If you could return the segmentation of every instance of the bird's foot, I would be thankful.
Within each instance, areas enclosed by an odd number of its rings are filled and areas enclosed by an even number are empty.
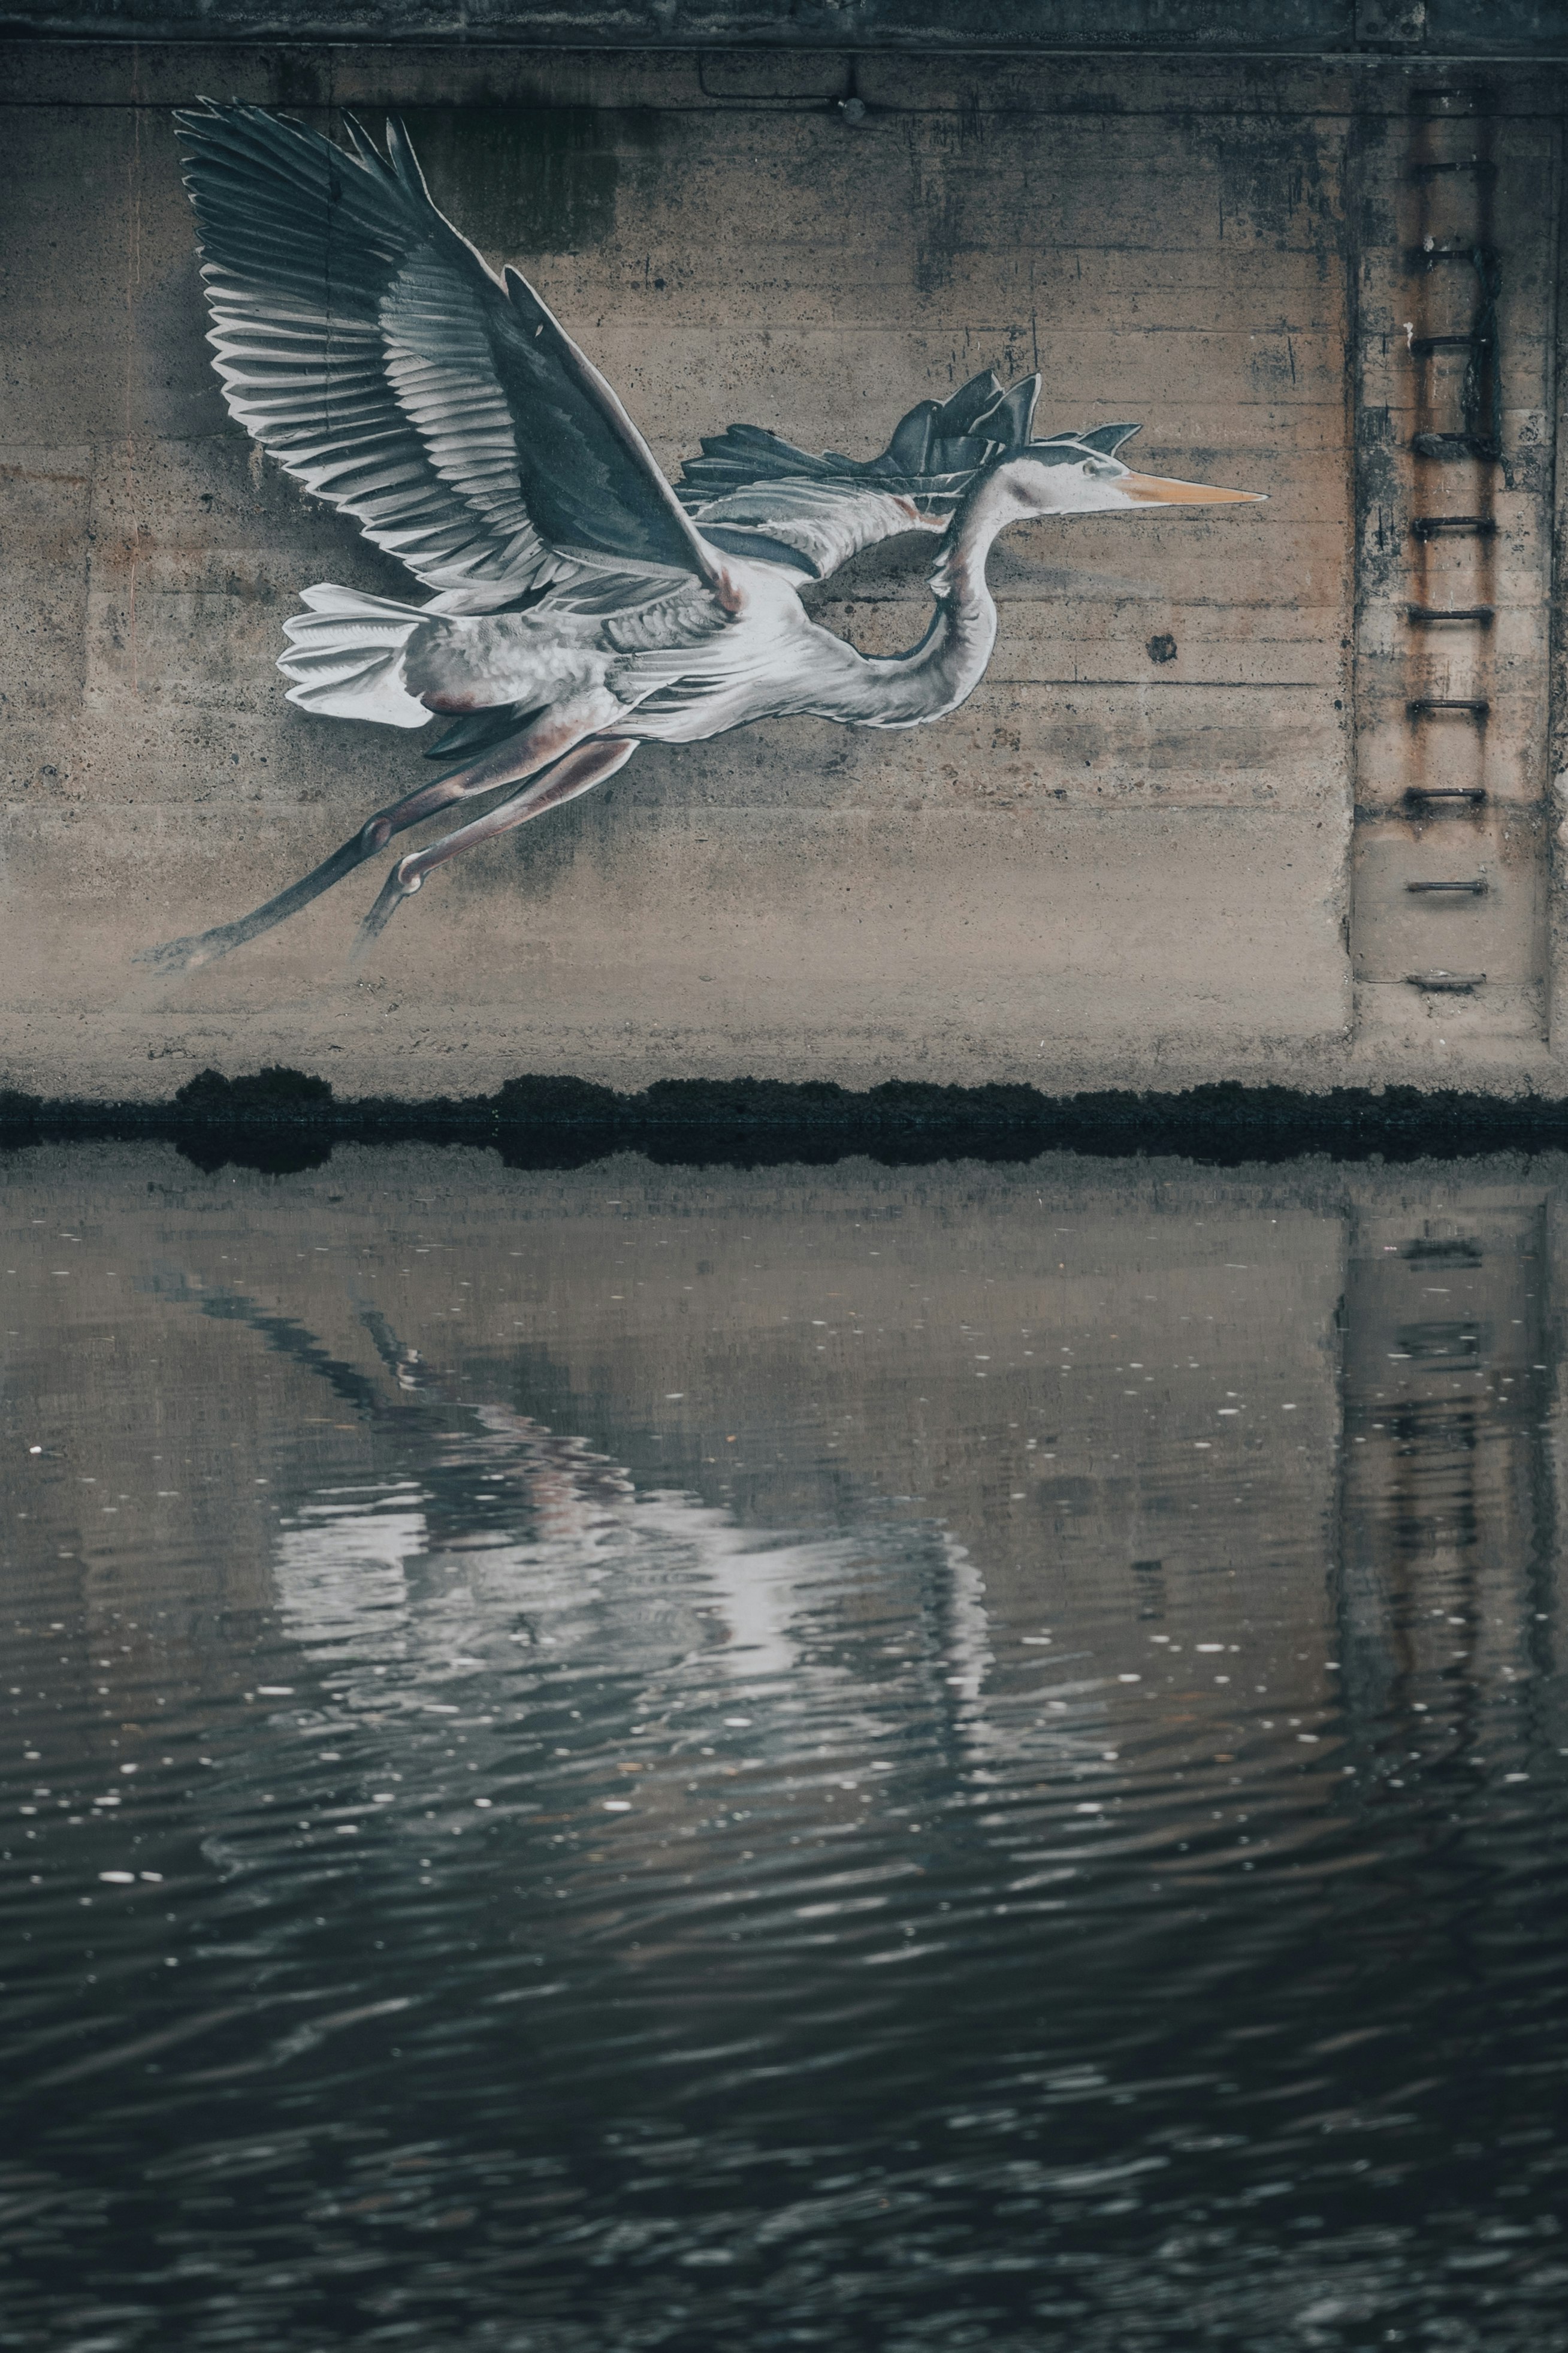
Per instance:
[[[418,867],[417,853],[398,861],[393,868],[380,894],[363,922],[350,952],[350,965],[359,963],[371,945],[390,921],[399,905],[420,889],[424,877]]]
[[[224,955],[239,943],[226,936],[226,926],[203,934],[178,939],[135,952],[131,961],[169,977],[192,971]]]

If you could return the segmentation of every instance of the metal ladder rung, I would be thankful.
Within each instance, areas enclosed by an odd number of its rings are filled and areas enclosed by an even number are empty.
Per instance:
[[[1484,721],[1489,713],[1490,702],[1483,698],[1419,698],[1410,700],[1406,705],[1407,716],[1415,718],[1444,712],[1461,712],[1473,717],[1478,721]],[[1467,797],[1481,788],[1465,788]],[[1421,787],[1411,787],[1418,792]]]
[[[1484,628],[1490,627],[1495,617],[1495,608],[1489,606],[1447,608],[1438,608],[1411,604],[1407,606],[1407,619],[1415,624],[1469,623]]]
[[[1413,973],[1405,976],[1406,985],[1428,993],[1473,994],[1486,983],[1486,973],[1462,974],[1439,970],[1432,973],[1421,974]]]
[[[1415,454],[1442,460],[1451,460],[1469,457],[1494,463],[1500,460],[1500,453],[1499,444],[1481,436],[1467,433],[1442,433],[1423,431],[1412,436],[1409,446]]]
[[[1461,515],[1420,516],[1413,519],[1411,526],[1414,535],[1426,542],[1447,531],[1480,537],[1496,536],[1497,526],[1495,521],[1487,516],[1465,514]]]
[[[1431,881],[1407,881],[1405,887],[1407,892],[1415,894],[1460,894],[1479,897],[1488,893],[1489,885],[1485,877],[1472,879]]]

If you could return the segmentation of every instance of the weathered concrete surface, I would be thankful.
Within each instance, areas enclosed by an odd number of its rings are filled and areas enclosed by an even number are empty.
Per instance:
[[[219,26],[209,0],[44,0],[0,11],[0,30],[80,37],[110,34],[139,39],[227,39],[528,41],[542,46],[875,47],[1016,52],[1129,50],[1272,55],[1415,54],[1500,57],[1561,55],[1568,45],[1568,12],[1562,0],[556,0],[548,7],[518,6],[515,0],[250,0],[225,6]]]
[[[1358,1023],[1348,952],[1358,621],[1356,427],[1371,401],[1355,363],[1372,153],[1408,115],[1417,63],[713,54],[30,45],[7,55],[1,461],[6,481],[3,1080],[37,1092],[161,1096],[198,1070],[289,1061],[352,1092],[479,1092],[522,1071],[571,1072],[626,1087],[672,1075],[1029,1080],[1049,1091],[1239,1077],[1317,1087],[1343,1080],[1559,1088],[1546,1032],[1546,600],[1538,517],[1506,655],[1531,684],[1490,734],[1532,813],[1507,1024]],[[173,985],[135,970],[135,949],[241,912],[308,867],[421,774],[416,741],[293,711],[272,666],[300,587],[324,578],[402,594],[405,579],[258,458],[218,400],[167,110],[204,90],[286,105],[325,125],[336,105],[404,108],[438,198],[490,257],[518,262],[616,384],[668,469],[732,418],[773,425],[809,446],[870,451],[906,406],[983,366],[1045,372],[1044,429],[1142,416],[1149,468],[1270,491],[1266,510],[1031,527],[994,560],[1003,630],[988,680],[952,720],[885,739],[797,722],[637,760],[604,791],[437,876],[353,978],[342,957],[378,869],[239,956]],[[1529,189],[1531,275],[1510,279],[1536,438],[1555,398],[1555,195],[1561,89],[1551,70],[1491,69],[1485,84]],[[928,613],[920,554],[870,556],[817,596],[826,617],[870,651],[915,642]],[[842,118],[850,71],[866,119]]]

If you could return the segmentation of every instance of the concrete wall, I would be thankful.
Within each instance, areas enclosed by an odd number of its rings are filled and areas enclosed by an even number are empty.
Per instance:
[[[665,1075],[1029,1080],[1050,1090],[1235,1077],[1311,1086],[1379,1078],[1560,1091],[1549,796],[1561,78],[1555,68],[1373,55],[1312,59],[662,50],[33,44],[6,54],[0,460],[6,484],[1,1078],[42,1092],[163,1095],[198,1070],[289,1061],[356,1091],[428,1096],[551,1070],[633,1087]],[[421,775],[417,739],[293,711],[272,666],[300,587],[326,578],[402,594],[405,577],[258,459],[217,397],[168,110],[202,90],[284,105],[325,126],[338,106],[405,109],[437,198],[490,257],[520,264],[617,385],[668,470],[733,418],[868,455],[907,406],[982,367],[1044,371],[1043,429],[1142,416],[1148,469],[1268,490],[1267,509],[1029,527],[993,559],[1002,634],[986,682],[950,721],[887,737],[784,722],[679,752],[647,748],[598,795],[439,873],[353,976],[342,958],[379,866],[228,963],[167,983],[132,965],[135,949],[240,913],[304,870]],[[1411,458],[1411,437],[1465,427],[1458,375],[1424,376],[1413,340],[1473,326],[1472,271],[1415,264],[1424,223],[1500,256],[1501,458]],[[868,555],[812,601],[868,651],[911,644],[924,629],[923,547]],[[1410,523],[1447,501],[1494,524],[1436,561]],[[1489,604],[1488,626],[1410,624],[1411,602]],[[1419,696],[1489,701],[1487,722],[1411,719]],[[1464,998],[1409,983],[1436,969],[1487,975]],[[1486,895],[1408,893],[1453,871]]]

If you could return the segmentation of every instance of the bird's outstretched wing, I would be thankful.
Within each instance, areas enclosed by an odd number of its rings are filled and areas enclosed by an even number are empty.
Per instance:
[[[825,578],[861,548],[914,528],[942,531],[977,469],[1026,444],[1040,378],[1029,375],[1008,390],[988,371],[972,379],[945,401],[925,400],[902,417],[885,452],[860,462],[836,452],[812,456],[763,428],[739,424],[703,442],[701,457],[686,462],[677,493],[704,536],[722,550],[790,565],[812,577]]]
[[[218,373],[231,414],[305,487],[356,517],[369,540],[396,556],[451,609],[485,610],[586,569],[716,579],[716,565],[615,394],[515,269],[500,280],[433,206],[402,123],[387,121],[387,157],[345,116],[352,153],[309,129],[248,106],[204,103],[176,116],[201,237]]]

